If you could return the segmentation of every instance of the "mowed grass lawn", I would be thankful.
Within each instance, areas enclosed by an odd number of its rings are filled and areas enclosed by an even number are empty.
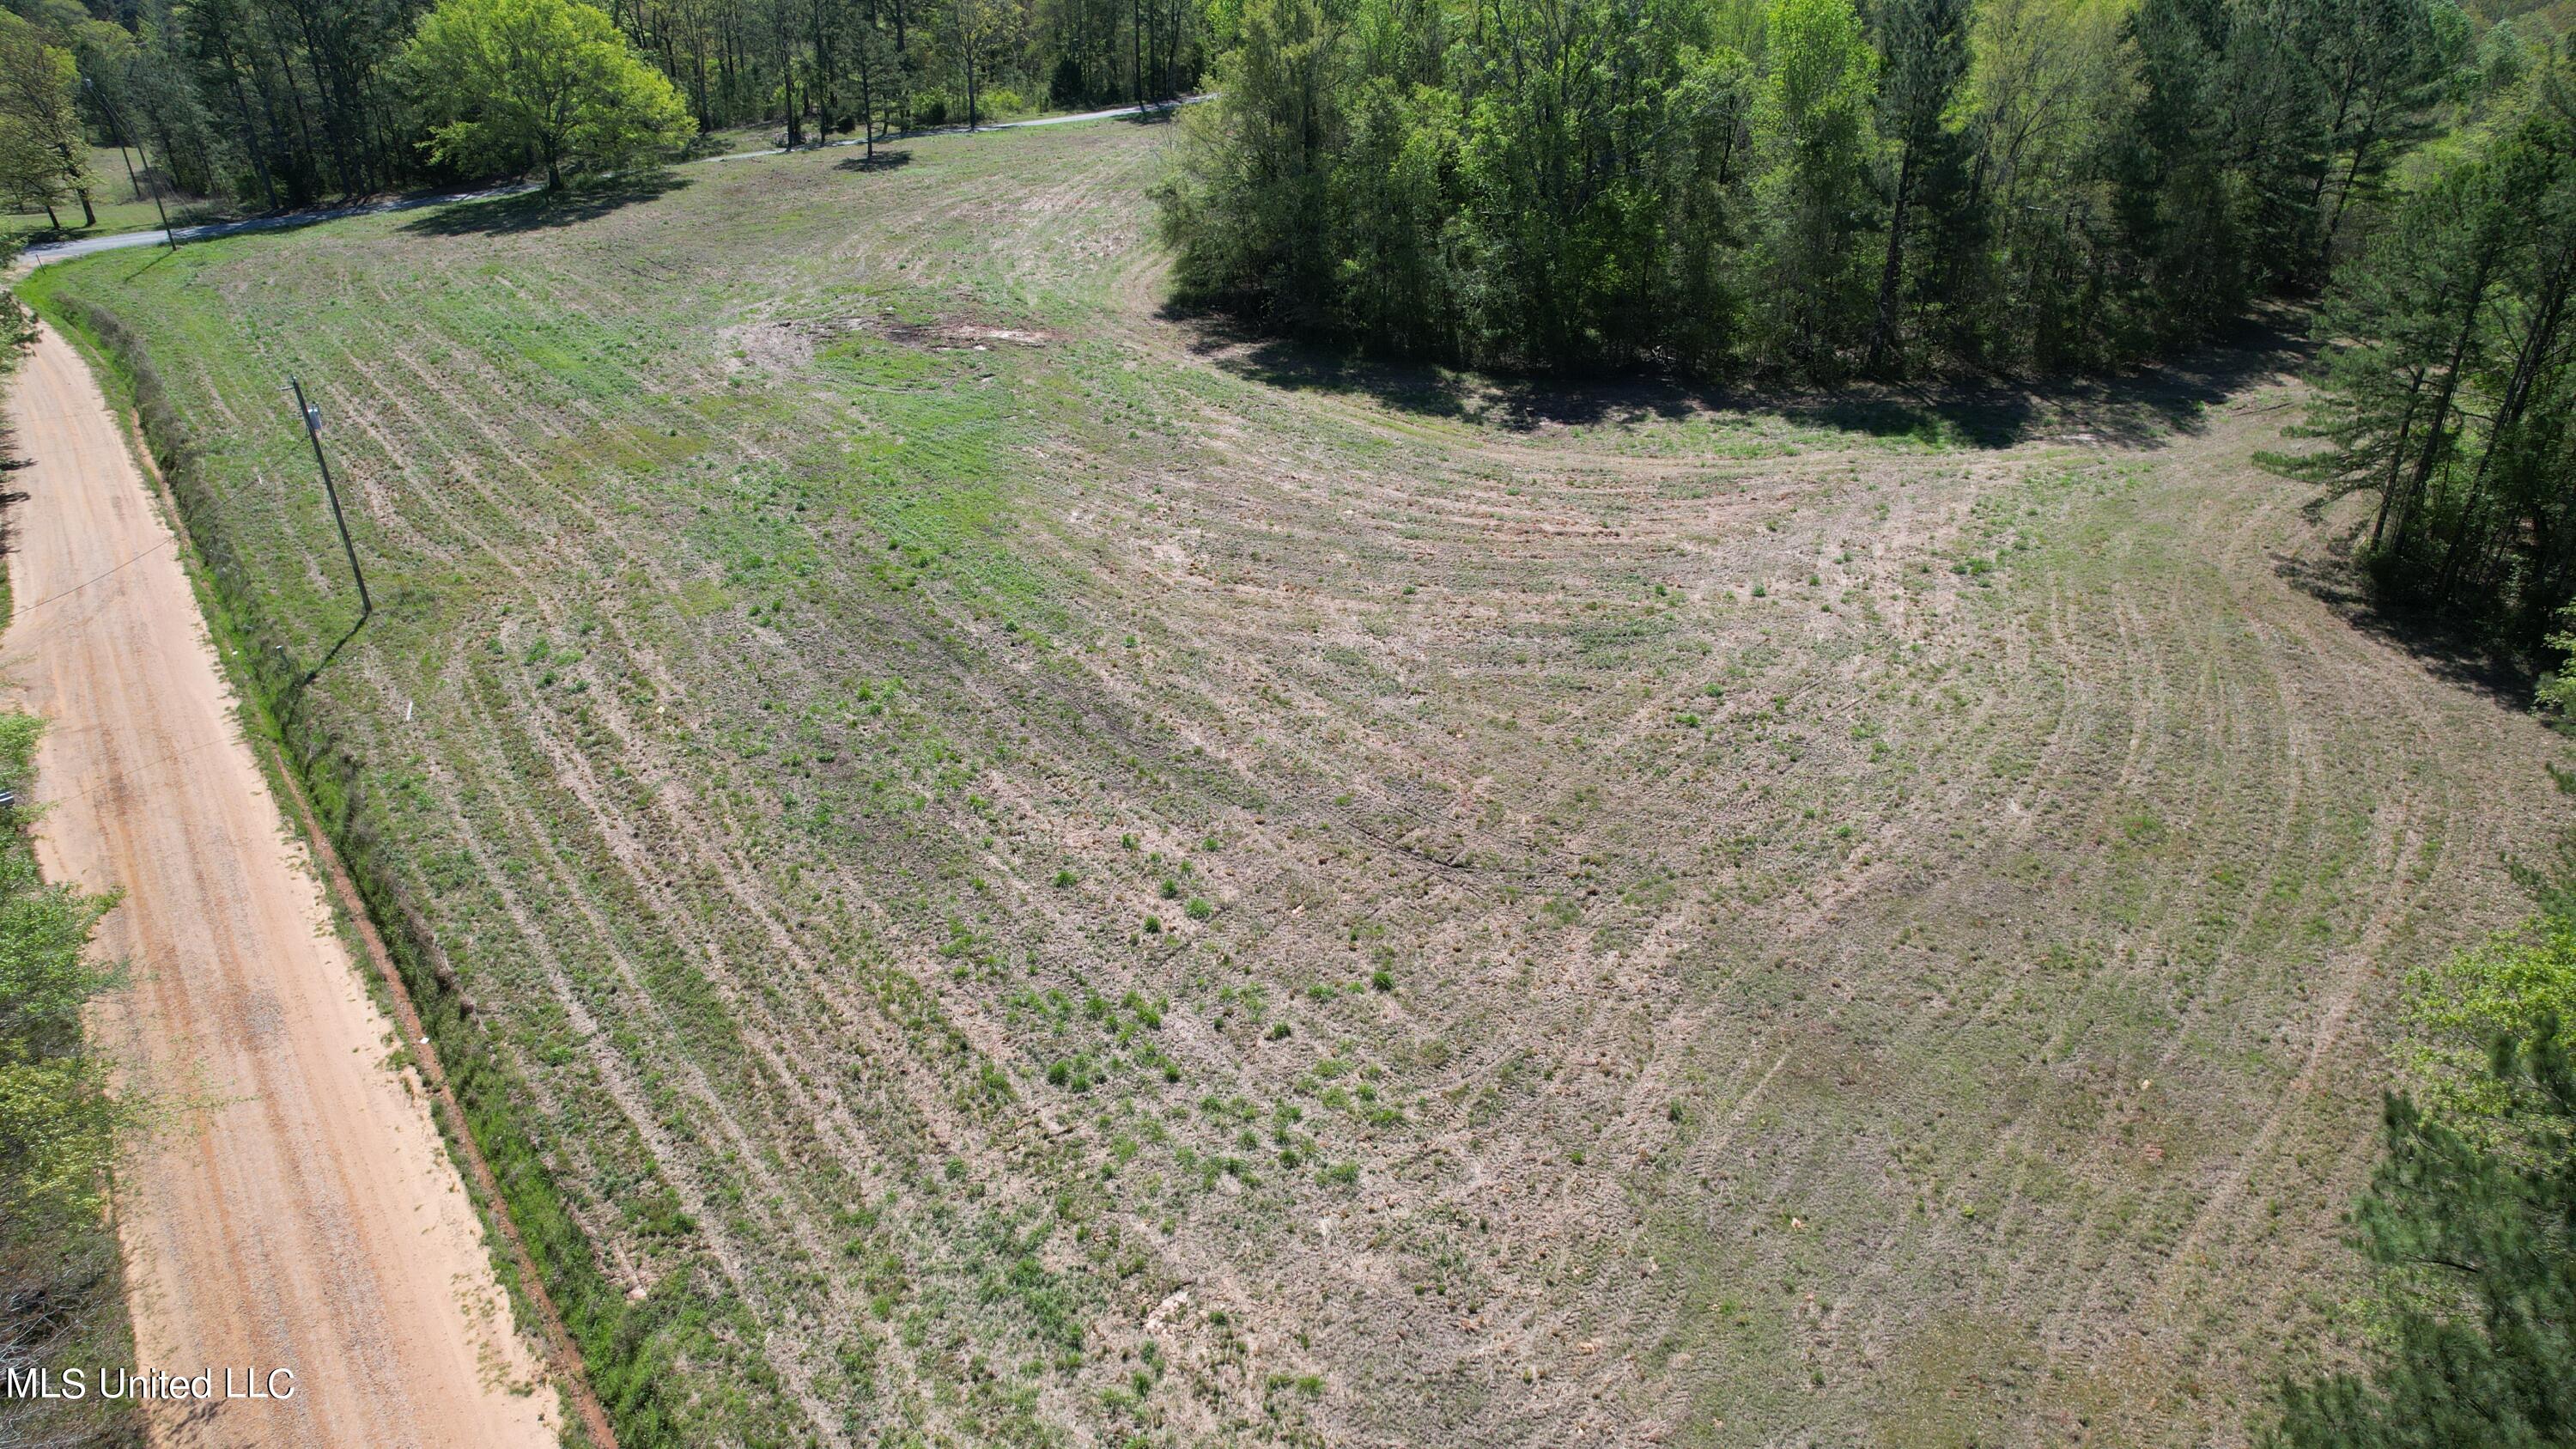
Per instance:
[[[1640,383],[1554,390],[1344,364],[1170,313],[1147,201],[1169,131],[1117,122],[908,142],[870,169],[851,150],[691,166],[631,191],[458,207],[50,268],[32,289],[109,310],[138,334],[203,458],[200,529],[271,646],[308,665],[349,627],[356,604],[284,385],[297,374],[318,402],[381,610],[297,707],[358,780],[352,829],[432,959],[450,1050],[486,1059],[485,1120],[525,1134],[598,1273],[572,1309],[631,1440],[697,1444],[2242,1443],[2275,1374],[2318,1355],[2358,1288],[2338,1217],[2369,1168],[2405,969],[2519,913],[2506,859],[2546,837],[2542,728],[2350,624],[2298,581],[2329,570],[2303,495],[2246,463],[2288,417],[2290,352],[2249,344],[2124,388],[1928,411],[1900,399],[1728,401]]]

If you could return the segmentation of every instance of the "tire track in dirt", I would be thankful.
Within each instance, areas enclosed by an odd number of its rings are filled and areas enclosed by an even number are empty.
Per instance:
[[[684,1151],[669,1133],[664,1115],[653,1110],[646,1090],[632,1078],[623,1049],[613,1046],[566,968],[502,866],[502,858],[460,814],[457,824],[459,837],[529,949],[556,1000],[581,1040],[594,1047],[588,1059],[608,1095],[646,1146],[660,1179],[672,1188],[687,1212],[701,1225],[701,1238],[737,1292],[757,1306],[766,1306],[767,1291],[751,1267],[749,1254],[716,1225],[726,1220],[707,1187],[693,1179],[701,1155]],[[735,1145],[742,1169],[757,1173],[760,1155],[692,1063],[687,1063],[687,1093]],[[765,1336],[762,1349],[771,1366],[787,1381],[817,1425],[837,1424],[813,1389],[813,1370],[804,1360]],[[620,978],[649,1005],[655,998],[626,968]],[[532,854],[550,860],[552,852],[543,837],[528,833]],[[504,806],[521,832],[532,830],[522,813]],[[486,718],[482,732],[488,740],[493,727]]]

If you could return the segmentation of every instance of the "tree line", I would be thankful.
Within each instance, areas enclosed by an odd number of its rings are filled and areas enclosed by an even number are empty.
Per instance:
[[[2325,441],[2320,451],[2270,460],[2287,472],[2320,482],[2330,495],[2359,494],[2370,506],[2359,554],[2384,599],[2454,617],[2515,647],[2538,645],[2576,596],[2576,444],[2568,429],[2576,395],[2576,334],[2568,310],[2576,281],[2576,72],[2553,51],[2516,76],[2488,117],[2443,149],[2338,276],[2315,324],[2325,351],[2321,397],[2305,432]],[[2576,686],[2559,680],[2543,693],[2562,708],[2576,703]],[[2576,638],[2563,633],[2549,641],[2559,653],[2576,651]]]
[[[1180,172],[1161,195],[1183,290],[1277,328],[1468,364],[1532,368],[1656,365],[1705,376],[1763,372],[1824,379],[1957,368],[2050,372],[2128,363],[2200,335],[2270,292],[2314,290],[2369,242],[2406,158],[2523,68],[2524,42],[2439,0],[1250,0],[1214,83],[1223,99],[1192,118]]]
[[[156,182],[183,194],[274,210],[405,188],[552,170],[523,121],[483,126],[482,100],[420,54],[430,0],[10,0],[0,33],[0,188],[21,204],[95,217],[88,146],[132,145]],[[637,137],[599,134],[571,112],[655,139],[675,135],[660,101],[598,46],[601,28],[667,84],[694,132],[773,126],[787,144],[960,123],[1039,108],[1153,102],[1177,97],[1198,82],[1215,23],[1206,0],[603,0],[553,0],[541,5],[472,4],[450,34],[497,36],[511,26],[551,38],[559,63],[540,101],[578,160],[604,166]],[[477,130],[440,136],[461,122]]]

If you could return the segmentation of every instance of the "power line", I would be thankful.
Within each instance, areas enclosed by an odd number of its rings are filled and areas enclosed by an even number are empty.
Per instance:
[[[175,542],[174,538],[166,537],[163,540],[91,578],[70,586],[17,610],[20,615],[30,614],[54,602],[64,599],[112,576]]]
[[[108,116],[119,138],[121,153],[130,140],[120,115],[108,97],[104,88],[97,85],[91,78],[83,77],[83,84],[98,101]],[[177,251],[179,244],[175,231],[171,228],[157,183],[151,189],[157,212],[160,218],[164,237],[173,252]],[[145,157],[145,168],[149,170],[149,157],[138,144],[132,148]],[[135,179],[129,162],[129,181]]]

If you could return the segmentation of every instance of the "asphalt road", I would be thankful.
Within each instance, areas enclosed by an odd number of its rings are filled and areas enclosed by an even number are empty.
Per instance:
[[[180,244],[242,234],[297,228],[338,219],[519,195],[537,189],[533,182],[514,185],[396,199],[326,209],[175,228]],[[166,244],[172,232],[154,229],[42,244],[26,248],[22,264],[30,268],[100,252]],[[976,132],[1070,124],[1136,116],[1140,108],[1124,107],[978,126]],[[727,162],[788,154],[785,147],[704,157],[684,164]],[[967,134],[965,128],[955,127],[879,136],[879,144],[939,134]],[[860,146],[858,139],[843,139],[795,149],[818,150]],[[1206,95],[1189,97],[1153,110],[1168,110],[1210,99]]]

